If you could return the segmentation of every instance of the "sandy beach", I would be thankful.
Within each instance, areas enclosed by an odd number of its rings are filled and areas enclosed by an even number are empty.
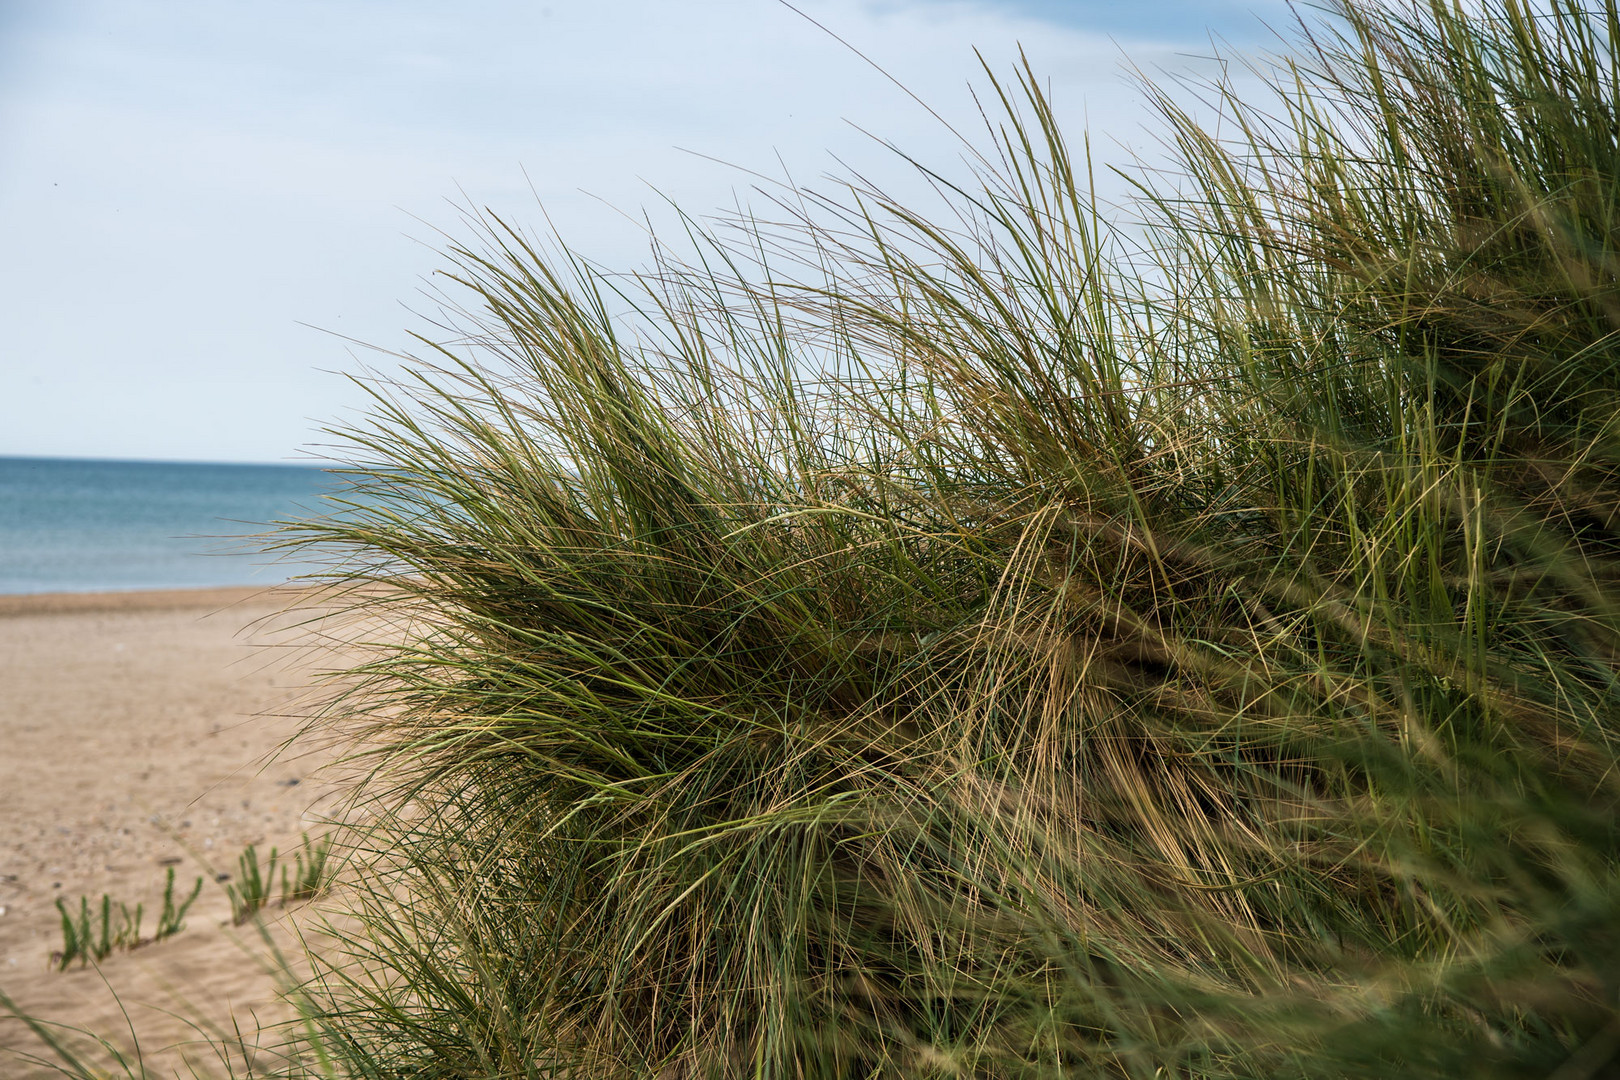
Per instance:
[[[264,946],[247,928],[234,928],[220,875],[232,874],[246,844],[291,850],[305,833],[320,836],[339,805],[342,786],[322,769],[331,752],[283,747],[305,721],[316,669],[334,665],[333,657],[296,646],[307,637],[283,611],[303,596],[289,590],[216,589],[166,592],[0,596],[0,847],[0,988],[29,1014],[103,1034],[127,1045],[132,1022],[154,1075],[189,1074],[174,1051],[152,1055],[156,1049],[196,1036],[166,1010],[221,1024],[280,1018],[273,980],[256,957]],[[146,906],[145,935],[151,935],[169,866],[187,887],[201,874],[206,882],[182,932],[166,941],[108,957],[100,969],[50,970],[51,953],[63,944],[56,899],[77,907],[80,896]],[[0,1077],[54,1076],[8,1051],[38,1052],[42,1045],[20,1022],[0,1017]],[[283,941],[315,920],[315,907],[271,913]]]

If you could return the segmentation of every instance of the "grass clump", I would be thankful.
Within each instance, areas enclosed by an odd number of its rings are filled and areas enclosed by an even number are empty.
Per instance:
[[[140,927],[143,916],[143,906],[138,904],[132,913],[127,904],[119,904],[116,921],[110,895],[104,893],[99,908],[99,916],[93,914],[89,897],[82,897],[77,916],[71,913],[65,901],[58,898],[55,904],[60,915],[64,947],[52,955],[53,966],[65,972],[76,959],[81,967],[91,962],[99,963],[116,949],[132,949],[141,944]]]
[[[225,887],[232,906],[234,925],[242,925],[269,905],[275,896],[278,865],[280,869],[280,903],[284,908],[290,904],[313,898],[325,891],[330,882],[329,860],[332,852],[332,838],[328,836],[313,842],[305,833],[300,849],[294,852],[293,864],[290,868],[273,846],[262,866],[256,845],[249,844],[239,856],[235,882]]]
[[[313,842],[305,833],[299,850],[294,852],[294,865],[290,868],[283,863],[281,878],[281,903],[283,907],[293,903],[314,898],[326,890],[330,883],[331,875],[328,864],[333,850],[333,841],[330,835]],[[272,864],[276,854],[272,851]]]
[[[184,921],[187,913],[202,891],[203,881],[201,876],[197,877],[190,894],[178,904],[175,903],[175,872],[173,867],[168,867],[163,902],[156,931],[154,935],[154,941],[162,941],[186,928]]]
[[[261,867],[256,845],[250,843],[239,856],[237,874],[233,882],[224,887],[232,906],[233,924],[240,925],[247,921],[268,905],[273,896],[278,858],[277,849],[271,848],[266,865]]]
[[[150,942],[140,935],[145,905],[138,904],[132,912],[127,904],[119,903],[115,911],[109,894],[103,894],[98,914],[94,914],[88,897],[81,897],[78,914],[73,914],[63,899],[55,900],[60,917],[64,944],[62,950],[52,953],[52,966],[65,971],[77,960],[82,967],[91,962],[99,963],[116,950],[132,950]],[[175,872],[171,866],[167,873],[163,904],[151,942],[160,942],[184,929],[185,915],[202,890],[202,879],[199,875],[189,896],[177,905],[174,896]]]
[[[1459,1076],[1602,1075],[1620,1049],[1620,761],[1620,147],[1617,7],[1490,0],[1474,8],[1340,4],[1264,75],[1269,103],[1211,87],[1223,137],[1160,97],[1178,169],[1140,181],[1144,233],[1109,226],[1032,71],[991,83],[995,117],[972,184],[939,183],[949,210],[927,216],[860,182],[830,196],[795,190],[768,215],[693,230],[696,254],[632,278],[610,276],[487,215],[482,244],[452,249],[468,309],[349,438],[352,490],[337,515],[289,538],[350,553],[333,582],[391,628],[333,715],[369,740],[378,847],[347,957],[305,1003],[324,1056],[360,1076]]]

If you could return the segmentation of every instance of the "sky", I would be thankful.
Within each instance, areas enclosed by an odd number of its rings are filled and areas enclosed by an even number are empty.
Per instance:
[[[528,227],[552,227],[583,256],[618,270],[648,261],[639,214],[668,200],[699,216],[754,199],[750,170],[809,182],[851,166],[884,178],[902,169],[873,135],[949,169],[963,154],[946,129],[857,50],[962,130],[974,127],[970,85],[985,86],[973,49],[1005,73],[1022,47],[1049,86],[1068,131],[1089,133],[1099,160],[1120,163],[1153,147],[1151,122],[1124,65],[1168,75],[1212,73],[1211,34],[1235,50],[1278,47],[1266,26],[1287,26],[1282,0],[796,0],[795,7],[773,0],[339,0],[0,0],[0,401],[0,455],[260,462],[296,461],[322,455],[323,426],[353,420],[365,397],[347,375],[389,368],[388,356],[431,327],[433,275],[450,240],[471,240],[463,209],[486,207]]]

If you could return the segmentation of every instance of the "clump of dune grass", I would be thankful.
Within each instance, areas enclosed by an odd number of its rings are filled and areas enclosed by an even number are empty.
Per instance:
[[[1264,75],[1266,101],[1211,87],[1221,125],[1204,126],[1160,96],[1177,168],[1142,178],[1139,232],[1107,221],[1033,71],[991,81],[975,182],[939,185],[949,212],[924,215],[860,182],[828,195],[796,190],[743,220],[692,229],[693,254],[615,277],[492,216],[452,254],[465,308],[347,439],[351,488],[329,521],[296,526],[288,541],[346,550],[332,585],[389,628],[330,718],[374,755],[365,797],[383,815],[349,947],[303,1000],[328,1067],[361,1076],[1596,1076],[1613,1069],[1620,1049],[1620,830],[1615,743],[1620,667],[1620,134],[1617,6],[1487,0],[1475,10],[1339,4]]]

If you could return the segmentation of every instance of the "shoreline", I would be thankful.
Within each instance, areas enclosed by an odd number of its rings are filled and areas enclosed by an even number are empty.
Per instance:
[[[235,606],[277,604],[289,606],[317,598],[324,587],[312,585],[277,584],[191,587],[176,588],[25,593],[0,593],[0,618],[45,614],[96,613],[202,609],[221,611]]]

